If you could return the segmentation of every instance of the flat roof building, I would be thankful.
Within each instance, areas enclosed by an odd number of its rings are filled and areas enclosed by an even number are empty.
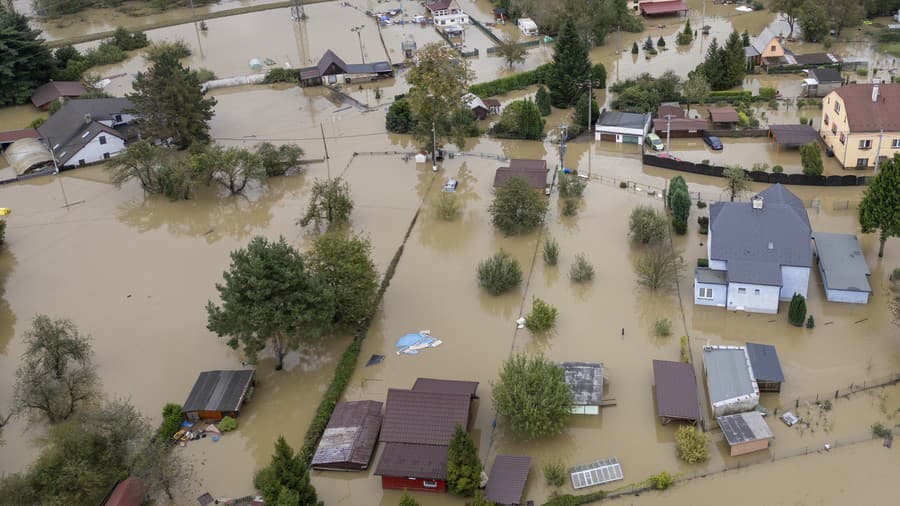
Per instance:
[[[531,457],[525,456],[497,455],[492,466],[484,494],[485,498],[494,503],[502,506],[523,504],[522,495],[529,471]]]
[[[730,456],[736,456],[767,449],[774,434],[766,423],[761,413],[754,411],[716,418],[730,447]]]
[[[570,389],[573,399],[572,413],[595,415],[599,414],[603,390],[603,363],[564,362],[560,364],[564,372],[566,386]]]
[[[759,391],[745,347],[729,346],[704,346],[703,351],[703,360],[707,378],[708,393],[714,416],[718,417],[754,409],[759,404]]]
[[[241,407],[251,391],[254,381],[254,370],[228,370],[206,371],[200,374],[182,408],[181,412],[186,420],[194,422],[202,420],[218,420],[226,416],[236,417]]]
[[[866,304],[872,291],[869,281],[870,272],[856,236],[851,234],[839,234],[820,232],[814,232],[813,236],[816,254],[818,258],[819,270],[823,280],[827,301]]]
[[[314,469],[333,470],[363,470],[368,468],[370,460],[375,448],[382,420],[382,403],[375,401],[353,401],[351,402],[340,402],[336,405],[311,462]]]

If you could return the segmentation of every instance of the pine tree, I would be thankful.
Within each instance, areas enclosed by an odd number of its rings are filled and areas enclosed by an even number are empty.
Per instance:
[[[53,66],[53,61],[50,51],[44,44],[44,40],[39,38],[40,31],[31,29],[25,16],[0,9],[0,107],[25,103],[30,97],[35,88],[45,83],[50,79]]]
[[[576,103],[573,121],[575,125],[589,130],[592,125],[588,125],[588,110],[587,106],[588,102],[588,97],[586,94],[582,94]],[[595,123],[597,121],[599,114],[599,107],[597,101],[591,96],[591,113],[590,117],[591,123]]]
[[[788,318],[791,324],[798,327],[802,327],[805,321],[807,309],[805,299],[802,295],[795,293],[790,303]]]
[[[725,74],[725,62],[723,59],[723,55],[716,38],[713,38],[708,47],[705,59],[700,65],[697,70],[702,72],[710,86],[714,90],[721,90],[729,88],[723,85]]]
[[[551,112],[551,104],[550,97],[546,89],[543,85],[540,85],[537,91],[535,98],[535,102],[542,116],[548,116]]]
[[[863,233],[879,232],[879,258],[883,257],[886,240],[891,237],[900,237],[900,192],[896,189],[900,188],[900,155],[894,155],[894,157],[882,163],[879,168],[878,174],[869,183],[859,207],[859,219]]]
[[[537,105],[529,99],[524,101],[520,110],[519,117],[519,124],[517,128],[521,138],[532,140],[539,140],[543,138],[545,121],[542,117]]]
[[[632,45],[631,53],[636,55],[637,54],[639,53],[639,48],[636,42],[633,42],[633,47]]]
[[[453,436],[449,442],[447,468],[447,483],[449,491],[453,494],[468,497],[473,495],[479,486],[482,466],[478,453],[469,435],[458,423]]]
[[[726,87],[725,89],[734,87],[740,85],[743,81],[746,70],[746,60],[744,48],[741,38],[737,31],[732,31],[728,38],[724,47],[724,59],[726,63],[725,68],[727,79],[725,83]]]
[[[750,37],[748,31],[745,29],[741,36],[743,46],[746,47],[750,46],[751,40],[750,42]]]
[[[824,168],[820,147],[818,141],[812,141],[800,147],[802,169],[804,174],[810,176],[819,176],[823,174]]]
[[[556,45],[553,60],[553,69],[548,84],[552,105],[559,108],[568,108],[576,101],[579,93],[579,85],[589,78],[591,69],[587,46],[577,34],[574,23],[570,17],[563,24]]]
[[[267,503],[288,505],[311,506],[318,504],[317,493],[311,483],[307,466],[299,454],[295,454],[283,437],[279,436],[269,465],[258,472],[254,480],[255,487],[259,489]]]

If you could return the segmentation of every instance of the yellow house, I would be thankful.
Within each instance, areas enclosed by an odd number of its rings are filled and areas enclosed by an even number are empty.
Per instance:
[[[755,65],[763,65],[767,59],[783,60],[785,55],[785,50],[778,38],[767,27],[756,37],[751,42],[750,46],[745,47],[745,56],[749,59],[753,61]]]
[[[868,169],[873,167],[879,157],[882,161],[900,152],[900,84],[873,83],[871,84],[851,84],[833,91],[824,97],[819,133],[826,146],[833,151],[835,156],[844,168]]]

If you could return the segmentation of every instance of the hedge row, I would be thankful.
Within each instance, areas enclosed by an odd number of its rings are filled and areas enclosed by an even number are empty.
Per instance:
[[[475,84],[469,87],[470,92],[482,98],[505,94],[511,91],[522,89],[535,84],[546,83],[548,79],[548,74],[552,71],[553,67],[551,63],[547,63],[538,67],[534,70],[515,74],[510,76],[482,83]]]
[[[565,494],[555,496],[543,504],[543,506],[576,506],[598,501],[603,499],[607,496],[605,491],[597,491],[580,495]]]
[[[773,74],[795,73],[805,69],[816,68],[833,68],[839,71],[841,70],[841,65],[837,63],[833,64],[819,65],[805,65],[801,64],[795,65],[788,65],[768,68],[766,73]]]

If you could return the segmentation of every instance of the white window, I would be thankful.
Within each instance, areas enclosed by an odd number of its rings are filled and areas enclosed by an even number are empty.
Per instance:
[[[745,294],[746,292],[746,288],[740,287],[742,288],[738,288],[738,293],[741,294]]]
[[[841,110],[841,107],[840,102],[836,101],[835,104],[834,109],[835,113],[837,113],[839,114]]]
[[[857,160],[856,167],[859,168],[864,168],[868,166],[868,158],[858,158]]]
[[[759,289],[755,289],[754,291],[754,295],[758,295],[760,294],[760,290]]]
[[[859,149],[871,149],[872,145],[872,140],[870,139],[863,139],[859,141]]]
[[[891,147],[894,149],[900,149],[900,139],[894,139],[893,138]]]
[[[713,299],[713,289],[711,288],[710,288],[703,287],[699,288],[699,293],[698,298],[705,299]]]
[[[82,135],[82,136],[80,137],[85,138],[90,134],[90,131],[85,131]]]
[[[425,488],[436,488],[438,487],[438,483],[435,481],[425,481],[424,480],[423,485]]]

